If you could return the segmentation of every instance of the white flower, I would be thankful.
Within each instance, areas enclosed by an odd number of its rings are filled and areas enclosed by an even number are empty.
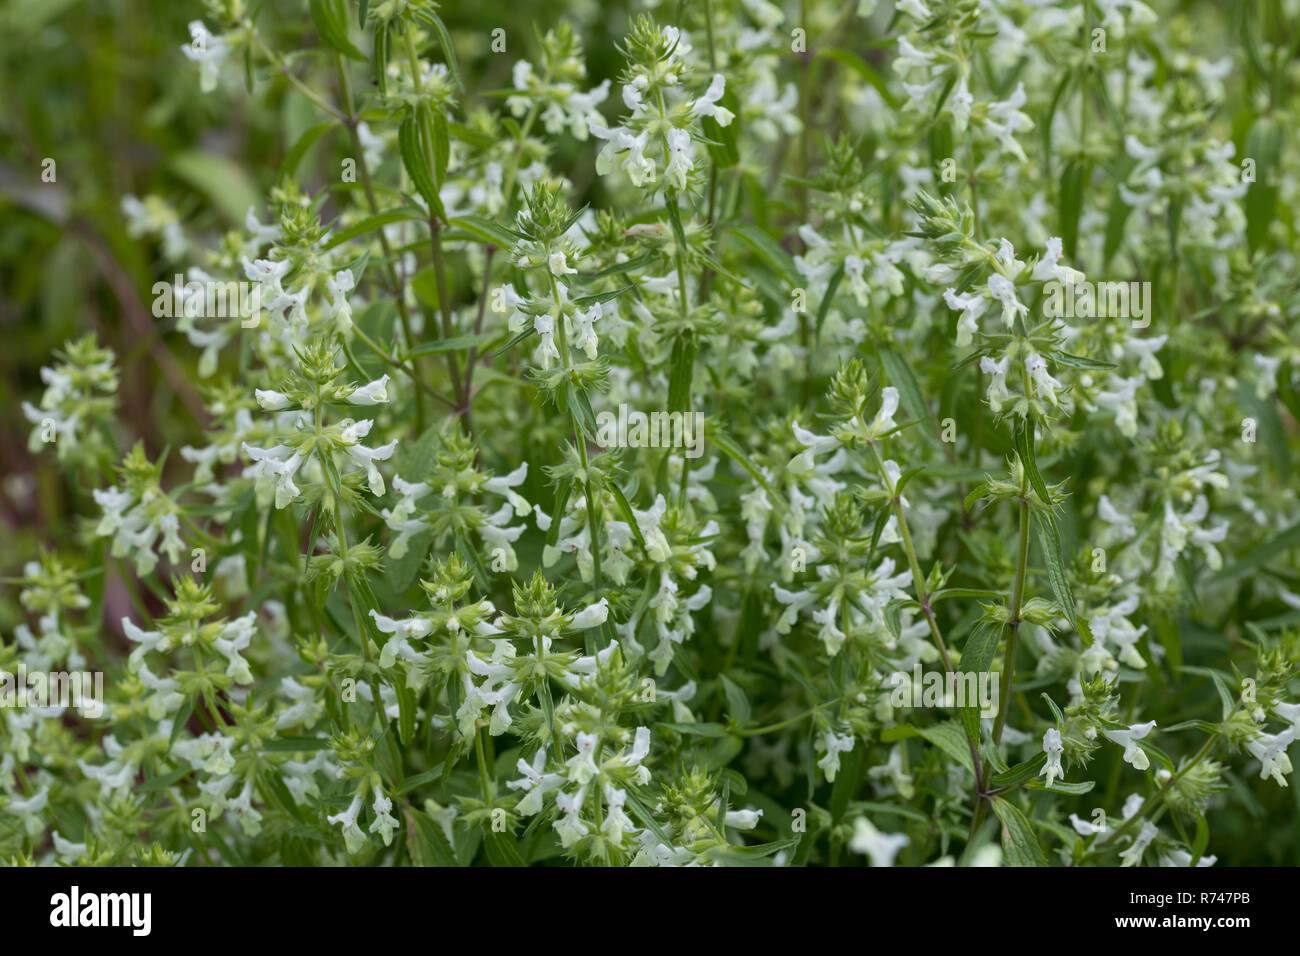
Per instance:
[[[1001,274],[993,273],[988,277],[987,288],[990,297],[1002,304],[1003,312],[1003,322],[1009,328],[1013,325],[1016,314],[1024,315],[1028,313],[1028,307],[1019,301],[1016,294],[1015,284]]]
[[[598,352],[599,339],[594,328],[594,323],[603,316],[603,309],[600,303],[596,303],[589,309],[578,314],[578,325],[574,339],[574,347],[583,349],[589,359],[596,359]]]
[[[585,796],[585,787],[580,787],[575,794],[559,793],[556,798],[556,805],[562,812],[562,816],[554,823],[554,828],[564,848],[570,848],[589,832],[589,825],[581,819],[580,812]]]
[[[962,314],[958,319],[956,345],[960,348],[970,345],[974,336],[979,330],[978,321],[987,310],[988,299],[976,294],[967,294],[957,295],[951,288],[944,291],[944,299],[949,308],[955,311],[960,310]]]
[[[896,4],[896,9],[901,12],[907,14],[916,20],[923,23],[929,20],[932,15],[922,0],[899,0]]]
[[[892,834],[879,831],[866,817],[860,817],[855,820],[853,834],[848,845],[851,851],[869,856],[873,867],[892,867],[897,855],[902,849],[910,844],[910,838],[905,834]]]
[[[1060,402],[1056,392],[1065,387],[1049,373],[1046,360],[1040,355],[1032,354],[1025,359],[1025,366],[1036,389],[1039,396],[1054,406],[1059,406]]]
[[[570,274],[576,274],[577,270],[569,266],[566,255],[563,251],[555,251],[550,254],[548,258],[548,267],[551,273],[556,276],[560,276]]]
[[[531,510],[531,506],[527,500],[513,490],[525,481],[528,473],[528,464],[525,460],[518,468],[503,476],[498,476],[487,480],[483,485],[483,490],[505,497],[512,506],[517,517],[525,517]]]
[[[589,606],[574,616],[569,629],[574,631],[585,630],[603,624],[608,616],[608,599],[602,598],[599,602]]]
[[[1145,821],[1138,835],[1134,838],[1132,843],[1125,851],[1120,854],[1120,859],[1123,861],[1121,865],[1125,867],[1138,865],[1145,850],[1158,835],[1158,830],[1150,821]]]
[[[201,90],[206,93],[216,89],[221,65],[230,50],[224,39],[211,33],[201,21],[196,20],[189,23],[188,28],[192,42],[181,46],[181,51],[189,60],[200,64]]]
[[[950,97],[948,105],[953,117],[956,128],[959,132],[965,130],[969,121],[974,100],[968,88],[966,77],[962,76]]]
[[[1145,770],[1149,768],[1149,759],[1146,753],[1137,745],[1136,740],[1145,738],[1156,725],[1156,721],[1151,721],[1144,724],[1136,724],[1122,730],[1103,730],[1104,736],[1111,741],[1124,747],[1123,759],[1139,770]]]
[[[655,161],[645,156],[644,152],[649,140],[649,134],[647,130],[635,136],[622,127],[608,128],[593,123],[590,127],[592,133],[596,138],[605,140],[606,144],[598,154],[596,160],[596,172],[601,175],[607,175],[613,170],[615,159],[623,153],[622,167],[636,187],[655,180]]]
[[[832,731],[828,731],[823,734],[823,742],[827,753],[816,763],[825,773],[827,781],[833,783],[840,767],[840,754],[852,751],[855,743],[855,738],[852,734],[847,735],[837,734]]]
[[[1136,437],[1137,430],[1137,407],[1136,396],[1138,387],[1142,384],[1142,379],[1136,377],[1125,379],[1112,375],[1110,389],[1098,392],[1095,399],[1097,407],[1108,409],[1115,414],[1115,423],[1121,434],[1128,438]]]
[[[1061,266],[1059,262],[1063,257],[1063,240],[1058,237],[1052,237],[1047,240],[1045,253],[1036,264],[1031,277],[1037,281],[1056,281],[1066,285],[1073,285],[1083,280],[1084,274],[1076,270]]]
[[[1281,786],[1288,786],[1285,775],[1291,772],[1292,766],[1285,749],[1296,739],[1296,729],[1292,727],[1277,734],[1261,734],[1246,744],[1247,748],[1253,756],[1261,762],[1260,779],[1271,777]]]
[[[279,411],[289,408],[292,404],[288,396],[280,392],[272,390],[255,389],[255,398],[261,408],[268,411]]]
[[[1124,343],[1123,350],[1126,355],[1138,358],[1139,362],[1139,372],[1149,380],[1157,380],[1163,377],[1163,368],[1154,353],[1160,350],[1167,340],[1167,336],[1161,335],[1148,339],[1130,338]]]
[[[691,109],[691,117],[709,116],[717,121],[719,125],[724,127],[730,124],[734,116],[729,110],[718,105],[725,93],[725,77],[721,74],[714,74],[709,87],[703,95],[696,100]]]
[[[355,389],[348,395],[347,400],[350,404],[366,406],[388,403],[390,399],[388,394],[387,387],[390,377],[386,374],[379,378]]]
[[[330,304],[326,314],[335,319],[338,330],[346,335],[350,333],[352,311],[347,295],[354,287],[355,280],[350,270],[341,270],[326,278],[325,285],[330,297]]]
[[[1045,733],[1042,740],[1042,750],[1047,756],[1047,760],[1039,775],[1046,775],[1046,786],[1051,787],[1056,778],[1064,776],[1061,761],[1063,750],[1062,738],[1057,728],[1049,728]]]
[[[756,826],[763,814],[762,810],[745,809],[741,810],[728,811],[725,816],[725,826],[741,830],[750,830]]]
[[[900,397],[897,389],[892,386],[885,386],[881,392],[881,406],[871,423],[867,426],[866,435],[869,440],[876,440],[898,427],[892,415],[898,410]]]
[[[694,166],[691,151],[691,139],[688,130],[674,128],[667,132],[668,162],[665,174],[667,185],[679,190],[686,188],[688,174]]]
[[[348,852],[355,855],[365,846],[366,840],[365,836],[358,825],[357,820],[362,806],[361,797],[357,793],[347,809],[336,814],[327,817],[327,822],[331,824],[337,824],[341,826]]]
[[[391,844],[394,832],[399,828],[398,821],[391,815],[392,801],[382,793],[377,791],[372,809],[376,817],[369,828],[370,833],[378,832],[386,846]]]
[[[561,355],[555,343],[554,336],[555,327],[554,318],[547,312],[534,317],[534,329],[540,339],[538,351],[543,369],[549,369],[553,361],[559,360]]]
[[[1099,824],[1084,820],[1078,817],[1077,814],[1072,813],[1069,818],[1070,822],[1077,833],[1082,836],[1096,835],[1104,833],[1108,831],[1109,827],[1104,821]]]
[[[522,774],[521,778],[507,782],[507,787],[516,790],[524,790],[525,794],[515,808],[518,813],[524,816],[534,815],[543,809],[543,798],[546,793],[562,785],[565,780],[563,775],[555,773],[544,773],[546,765],[546,751],[544,747],[535,754],[531,764],[520,758],[516,765],[518,771]]]
[[[379,496],[385,494],[385,482],[374,462],[388,460],[396,450],[397,440],[390,441],[388,444],[371,449],[358,443],[368,434],[373,424],[372,420],[364,420],[350,424],[342,430],[341,437],[346,444],[345,451],[355,464],[367,472],[368,486],[372,494]]]
[[[989,356],[983,356],[980,361],[980,370],[991,377],[987,391],[987,400],[994,414],[1000,413],[1004,404],[1010,401],[1012,397],[1006,385],[1006,376],[1009,366],[1009,356],[1004,356],[1000,361],[994,362]]]

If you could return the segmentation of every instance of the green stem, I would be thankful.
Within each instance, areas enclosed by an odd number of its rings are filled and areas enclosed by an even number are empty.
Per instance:
[[[1006,722],[1013,690],[1015,671],[1015,660],[1021,616],[1028,559],[1029,525],[1028,472],[1027,467],[1022,470],[1019,513],[1019,550],[1011,602],[1010,617],[1007,623],[1006,645],[1002,679],[1001,700],[995,720],[993,735],[994,746],[999,745]]]
[[[341,55],[335,52],[335,58],[346,115],[342,123],[348,131],[367,202],[371,215],[377,215],[379,208],[372,178],[357,128],[359,120],[354,108],[351,90]],[[378,230],[378,237],[384,256],[384,273],[397,308],[407,349],[413,349],[415,342],[408,309],[406,305],[404,284],[397,271],[390,243],[382,228]],[[416,427],[423,434],[424,424],[424,405],[421,390],[416,391]],[[422,382],[416,360],[416,371],[409,373],[418,385]]]

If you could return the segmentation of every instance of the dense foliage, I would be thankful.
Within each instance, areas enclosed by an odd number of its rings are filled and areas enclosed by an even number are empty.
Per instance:
[[[0,860],[89,864],[1190,865],[1294,862],[1300,840],[1288,750],[1300,728],[1300,510],[1292,470],[1300,405],[1293,123],[1295,3],[1145,4],[1139,0],[749,0],[557,4],[208,0],[154,13],[144,4],[10,3],[4,68],[15,106],[3,123],[4,304],[33,328],[9,355],[3,672],[103,674],[103,696],[0,708]]]

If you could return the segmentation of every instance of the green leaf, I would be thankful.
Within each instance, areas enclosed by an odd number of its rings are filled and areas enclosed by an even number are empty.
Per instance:
[[[365,61],[367,57],[348,39],[347,28],[347,16],[343,0],[310,0],[310,10],[312,19],[320,36],[331,48],[348,57],[360,61]]]
[[[1244,156],[1255,161],[1256,181],[1250,184],[1245,198],[1246,228],[1247,240],[1252,251],[1262,247],[1276,215],[1279,190],[1277,185],[1280,175],[1280,161],[1282,149],[1282,127],[1270,116],[1263,116],[1256,121],[1246,138]]]
[[[386,225],[398,222],[424,219],[423,213],[416,207],[402,206],[367,217],[333,234],[322,248],[328,250],[360,236],[379,229]]]
[[[688,735],[715,738],[723,738],[728,736],[726,727],[720,723],[710,722],[689,722],[685,723],[665,722],[658,725]]]
[[[1095,781],[1069,782],[1062,780],[1055,780],[1051,786],[1046,785],[1045,779],[1032,781],[1027,785],[1029,789],[1048,791],[1071,795],[1083,795],[1095,789]]]
[[[833,784],[829,808],[833,824],[838,824],[842,820],[850,802],[861,781],[866,747],[856,746],[841,758],[841,766]]]
[[[929,727],[917,728],[918,732],[927,740],[956,760],[967,769],[974,773],[973,760],[968,739],[963,729],[954,721],[946,721]]]
[[[405,354],[407,358],[411,358],[434,354],[459,351],[467,351],[472,348],[483,346],[497,337],[497,333],[483,333],[458,336],[431,342],[425,342],[418,345]]]
[[[445,209],[442,205],[437,185],[422,144],[419,124],[415,117],[408,115],[399,125],[399,149],[403,164],[420,194],[424,199],[432,213],[439,219],[446,221]]]
[[[417,845],[423,866],[431,867],[455,867],[459,865],[454,852],[440,826],[422,811],[413,809],[412,813],[416,826]]]
[[[140,784],[134,788],[144,792],[153,792],[164,790],[195,772],[191,767],[187,766],[160,776],[147,778]]]
[[[842,262],[836,268],[829,279],[820,301],[815,322],[815,341],[819,342],[821,330],[845,273]]]
[[[817,52],[813,58],[823,57],[839,63],[854,72],[876,89],[881,98],[893,111],[898,105],[896,98],[883,77],[858,54],[848,49],[832,47]]]
[[[489,860],[494,867],[523,867],[527,866],[518,849],[518,842],[512,833],[488,831],[483,834],[483,845]]]
[[[964,588],[945,588],[933,592],[930,596],[930,603],[932,607],[936,605],[942,600],[960,598],[972,598],[997,601],[1003,597],[1002,592],[990,589]]]
[[[1030,823],[1021,811],[1005,798],[992,798],[992,807],[1001,823],[1001,838],[1005,864],[1012,866],[1046,866],[1047,862]]]
[[[708,141],[707,148],[714,165],[719,169],[727,169],[737,165],[740,157],[737,144],[740,133],[742,107],[733,86],[729,85],[726,89],[720,103],[722,107],[732,111],[733,121],[723,128],[712,116],[704,116],[701,121],[703,132]]]
[[[1124,202],[1117,182],[1112,190],[1110,199],[1105,233],[1103,253],[1103,263],[1109,263],[1122,244],[1125,236],[1125,225],[1131,211],[1130,207]]]
[[[728,436],[715,430],[710,433],[710,441],[721,451],[742,467],[768,494],[773,503],[778,502],[782,500],[763,477],[754,464],[750,461],[749,456]]]
[[[1213,580],[1224,580],[1239,576],[1260,566],[1270,564],[1276,559],[1300,546],[1300,522],[1286,529],[1264,543],[1250,549],[1244,557],[1219,571],[1213,576]]]
[[[879,356],[886,376],[899,392],[900,403],[911,420],[920,421],[929,417],[929,411],[915,377],[907,363],[892,346],[882,345],[879,350]]]
[[[439,763],[428,770],[409,776],[403,780],[396,790],[397,795],[403,795],[438,779],[443,769],[443,764]]]
[[[1048,353],[1049,357],[1058,364],[1074,368],[1086,370],[1104,370],[1113,369],[1117,367],[1114,363],[1105,362],[1074,355],[1061,351],[1053,350]]]
[[[1011,787],[1036,777],[1046,763],[1047,753],[1039,753],[1037,756],[1018,764],[1006,771],[992,777],[990,782],[994,788],[1002,788]]]
[[[337,123],[331,121],[310,128],[303,133],[293,145],[287,154],[281,166],[280,173],[281,178],[291,178],[295,176],[298,168],[306,154],[310,149],[324,134],[337,127]]]
[[[506,352],[510,351],[513,347],[527,338],[535,332],[535,325],[529,324],[526,328],[517,334],[512,338],[503,346],[492,353],[490,357],[494,358]]]
[[[763,262],[776,271],[787,287],[784,291],[803,286],[803,281],[788,253],[768,234],[756,226],[748,224],[728,226],[727,231],[733,234],[758,255]]]
[[[1046,513],[1034,511],[1033,517],[1040,547],[1046,564],[1049,582],[1055,599],[1073,629],[1078,627],[1074,601],[1061,552],[1059,536],[1054,520]]]
[[[1077,160],[1068,163],[1062,175],[1060,185],[1060,220],[1064,253],[1071,261],[1076,258],[1078,233],[1084,192],[1087,185],[1089,171],[1086,163]]]
[[[388,24],[382,21],[376,24],[373,48],[373,55],[377,90],[381,96],[387,96],[387,74],[389,43],[390,42]]]
[[[449,226],[464,231],[477,238],[484,243],[505,250],[511,250],[517,241],[514,236],[498,224],[484,217],[472,215],[452,217],[449,221]]]
[[[570,480],[565,480],[558,490],[553,510],[550,516],[550,522],[546,536],[546,544],[553,547],[558,540],[561,518],[564,512],[571,494],[574,482]]]
[[[168,746],[169,751],[179,735],[186,727],[194,708],[196,700],[195,696],[189,696],[182,704],[174,718]]]
[[[1051,500],[1047,487],[1038,468],[1036,460],[1035,441],[1036,426],[1034,420],[1017,419],[1014,428],[1014,438],[1016,450],[1033,488],[1044,505],[1050,506]]]
[[[610,491],[625,522],[629,525],[630,529],[640,548],[644,551],[646,544],[631,506],[622,489],[611,475],[605,483],[605,487]]]
[[[328,738],[290,736],[283,736],[266,741],[261,745],[263,750],[274,752],[310,752],[328,749],[331,745]]]
[[[463,92],[465,88],[459,69],[453,42],[446,26],[440,17],[430,9],[418,10],[417,15],[432,27],[438,35],[440,43],[448,69],[457,87]]]
[[[1273,398],[1261,399],[1253,384],[1244,381],[1239,383],[1236,397],[1247,413],[1256,420],[1258,444],[1266,450],[1273,466],[1283,483],[1289,482],[1291,470],[1288,433]]]
[[[683,336],[676,339],[673,346],[670,363],[670,375],[668,395],[668,411],[689,413],[690,396],[693,378],[696,348],[693,338]]]
[[[450,139],[445,112],[439,111],[434,114],[430,108],[424,108],[420,113],[422,124],[433,147],[435,181],[439,184],[444,183],[450,158]]]
[[[963,670],[968,673],[982,674],[988,671],[995,657],[1001,639],[1002,627],[989,621],[980,621],[967,639],[962,651],[960,665]],[[968,702],[959,709],[959,716],[969,741],[978,741],[980,737],[980,709],[976,704]]]
[[[752,708],[743,690],[725,675],[719,675],[728,704],[727,711],[729,716],[738,723],[743,724],[749,721],[752,715]]]
[[[417,711],[417,703],[415,691],[408,686],[405,680],[399,680],[394,683],[394,687],[399,707],[399,718],[398,722],[399,738],[403,745],[409,745],[414,737]]]
[[[168,164],[169,171],[204,194],[225,217],[232,222],[242,225],[249,209],[258,205],[261,195],[240,165],[218,154],[188,150],[175,155]]]
[[[1191,849],[1192,858],[1189,865],[1193,868],[1197,866],[1208,845],[1209,837],[1208,823],[1203,813],[1196,813],[1196,830],[1194,839]]]

